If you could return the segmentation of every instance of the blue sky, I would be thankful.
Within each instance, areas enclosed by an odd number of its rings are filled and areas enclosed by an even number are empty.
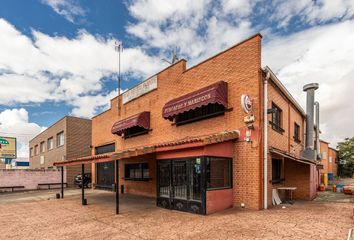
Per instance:
[[[167,66],[161,58],[170,58],[172,49],[177,47],[179,57],[187,59],[190,66],[258,32],[264,36],[263,43],[262,66],[269,65],[303,107],[305,98],[302,89],[303,85],[310,82],[320,82],[320,87],[317,96],[321,103],[321,127],[324,140],[335,142],[354,134],[354,128],[350,120],[354,115],[354,106],[349,105],[354,99],[351,93],[354,89],[354,66],[353,61],[354,43],[354,0],[292,0],[286,1],[274,0],[270,1],[252,0],[198,0],[194,1],[140,0],[119,1],[107,0],[102,1],[46,0],[21,1],[17,0],[2,0],[0,10],[0,135],[16,136],[19,140],[19,156],[27,156],[27,143],[29,139],[65,115],[72,115],[89,118],[108,108],[110,99],[117,95],[117,55],[114,49],[115,42],[122,42],[124,47],[122,55],[122,68],[123,80],[121,88],[125,90]]]

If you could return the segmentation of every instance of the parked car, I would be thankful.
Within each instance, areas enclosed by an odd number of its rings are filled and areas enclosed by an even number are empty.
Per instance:
[[[91,173],[85,173],[84,183],[84,187],[88,188],[89,187],[91,186]],[[75,176],[74,184],[79,187],[81,188],[82,184],[82,176],[81,174],[77,174],[79,175]]]

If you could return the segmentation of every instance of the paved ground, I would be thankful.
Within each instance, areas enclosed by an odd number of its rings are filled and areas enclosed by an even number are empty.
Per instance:
[[[354,204],[354,195],[347,195],[343,193],[339,193],[330,191],[327,191],[323,192],[318,192],[317,197],[315,200],[315,201],[328,202],[335,202],[350,203]]]
[[[53,199],[55,191],[45,191],[28,193],[0,194],[0,239],[136,239],[303,239],[346,239],[349,228],[353,227],[352,211],[353,203],[323,202],[298,202],[293,205],[287,205],[285,209],[279,207],[264,211],[256,211],[236,209],[231,209],[208,216],[203,216],[167,210],[154,207],[154,200],[149,198],[141,198],[125,195],[121,201],[122,215],[114,215],[114,197],[113,193],[98,191],[88,191],[87,197],[89,205],[81,207],[80,196],[80,190],[66,190],[66,199]],[[13,203],[11,199],[18,199]]]

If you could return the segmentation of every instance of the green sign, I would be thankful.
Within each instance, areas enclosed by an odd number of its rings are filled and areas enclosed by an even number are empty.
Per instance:
[[[0,136],[0,158],[7,158],[14,159],[17,157],[16,140],[16,139],[17,138]]]
[[[8,140],[4,139],[5,138],[0,138],[0,144],[8,145],[9,144]]]

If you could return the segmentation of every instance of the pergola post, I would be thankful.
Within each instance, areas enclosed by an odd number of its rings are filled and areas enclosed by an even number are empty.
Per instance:
[[[117,159],[115,162],[115,180],[116,184],[115,182],[116,199],[116,214],[119,214],[119,164]]]
[[[64,166],[61,166],[61,197],[63,200],[64,196]]]
[[[85,200],[84,193],[84,187],[85,175],[84,164],[82,164],[82,186],[81,184],[82,192],[82,205],[87,205],[86,198]]]

